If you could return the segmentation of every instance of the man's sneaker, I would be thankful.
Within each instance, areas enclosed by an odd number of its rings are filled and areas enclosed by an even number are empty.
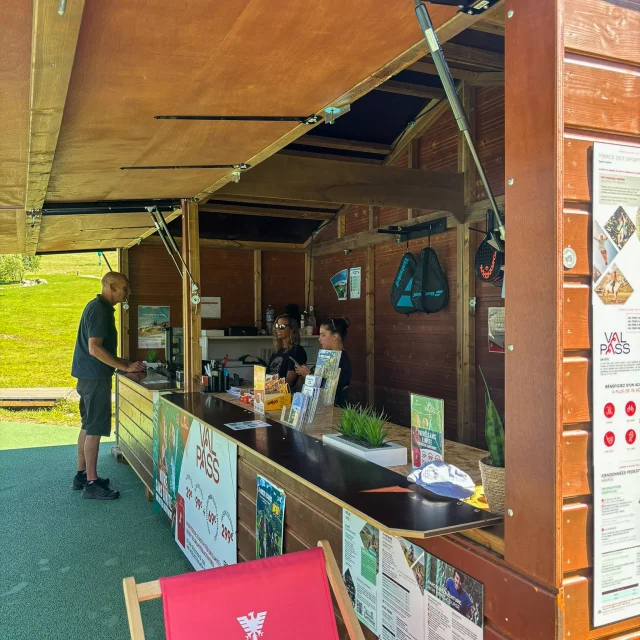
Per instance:
[[[107,500],[111,500],[119,498],[120,494],[119,491],[115,491],[102,484],[96,482],[92,484],[87,483],[82,494],[82,498],[88,499]]]
[[[83,490],[87,482],[87,478],[86,473],[82,474],[76,474],[73,479],[72,486],[72,490]],[[110,483],[110,478],[98,478],[97,483],[106,488],[108,488]]]

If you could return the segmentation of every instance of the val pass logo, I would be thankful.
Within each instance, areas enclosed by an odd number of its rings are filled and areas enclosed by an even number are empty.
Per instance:
[[[612,332],[610,333],[604,332],[605,342],[600,344],[600,356],[628,355],[631,351],[630,344],[624,340],[622,332]]]

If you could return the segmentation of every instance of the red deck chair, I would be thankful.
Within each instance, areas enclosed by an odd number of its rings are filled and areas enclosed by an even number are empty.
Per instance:
[[[145,640],[139,602],[162,597],[167,640],[225,639],[232,640],[339,640],[329,584],[332,588],[349,636],[353,640],[365,640],[354,611],[333,553],[327,541],[320,541],[317,548],[270,558],[176,576],[139,584],[131,576],[123,580],[126,607],[132,640]]]

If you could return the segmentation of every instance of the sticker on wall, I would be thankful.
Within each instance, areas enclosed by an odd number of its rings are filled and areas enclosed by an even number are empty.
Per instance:
[[[350,269],[350,299],[361,299],[361,267],[355,267]]]
[[[343,269],[332,277],[331,278],[331,283],[336,293],[339,300],[347,300],[348,269]]]

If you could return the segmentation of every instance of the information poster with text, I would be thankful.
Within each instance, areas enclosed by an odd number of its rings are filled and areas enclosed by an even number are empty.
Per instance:
[[[422,640],[425,636],[424,601],[425,579],[425,551],[405,539],[395,537],[381,532],[381,569],[380,626],[379,637],[383,640]]]
[[[428,631],[428,640],[483,640],[484,607],[484,585],[446,562],[426,553],[425,565],[426,579],[424,613],[425,627]]]
[[[640,419],[640,400],[640,148],[609,144],[595,143],[593,157],[593,281],[592,286],[593,404],[594,526],[594,573],[593,622],[596,627],[640,615],[640,452],[637,441]]]
[[[358,619],[374,633],[379,636],[379,594],[381,581],[380,572],[380,534],[379,530],[345,509],[343,513],[343,550],[342,567],[343,579]]]
[[[440,399],[411,394],[411,427],[412,449],[412,461],[414,470],[426,463],[435,460],[444,460],[444,401]]]
[[[237,512],[237,445],[216,432],[210,427],[192,419],[182,462],[178,484],[175,538],[194,568],[198,571],[237,563],[237,538],[236,534]]]

